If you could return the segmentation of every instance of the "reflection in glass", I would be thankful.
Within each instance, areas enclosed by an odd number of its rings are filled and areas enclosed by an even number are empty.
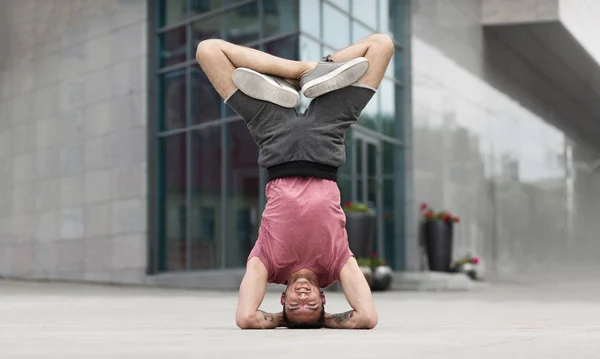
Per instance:
[[[352,26],[352,42],[354,43],[368,36],[373,33],[373,31],[356,22],[353,21]]]
[[[350,22],[349,17],[326,3],[323,3],[323,41],[337,50],[341,49],[350,45]]]
[[[258,148],[244,121],[240,120],[225,125],[226,133],[227,181],[227,220],[225,267],[243,267],[252,248],[257,238],[260,224],[260,213],[259,188],[260,184],[259,173],[259,167],[257,163],[258,153]]]
[[[333,4],[339,7],[343,10],[348,12],[350,11],[349,4],[349,0],[326,0]],[[372,2],[372,0],[368,2]]]
[[[220,113],[222,101],[219,95],[211,84],[207,77],[198,65],[196,65],[191,68],[191,112],[190,125],[195,125],[215,120],[220,117]]]
[[[159,185],[160,185],[158,201],[162,210],[160,219],[161,223],[160,241],[159,245],[161,257],[158,266],[166,270],[182,270],[186,268],[186,227],[187,223],[186,210],[186,141],[185,134],[178,134],[159,139],[160,176]]]
[[[352,0],[352,13],[353,17],[357,18],[368,26],[372,28],[371,30],[367,30],[371,33],[376,32],[377,26],[377,16],[378,2],[381,0],[372,0],[368,1],[360,0]],[[383,1],[380,5],[387,5],[387,1]]]
[[[257,40],[259,38],[260,28],[260,23],[258,17],[258,4],[254,2],[234,9],[224,15],[225,40],[237,44],[243,44]]]
[[[217,38],[221,38],[221,15],[216,15],[216,16],[196,21],[191,24],[191,31],[193,39],[190,41],[190,45],[193,46],[191,54],[195,54],[195,49],[199,42],[206,39]]]
[[[359,119],[358,124],[367,128],[375,130],[378,130],[379,99],[380,95],[380,91],[378,90],[371,99],[367,105],[362,111]]]
[[[397,120],[400,119],[399,115],[396,111],[396,106],[400,106],[402,102],[397,102],[397,100],[402,100],[401,96],[397,96],[396,85],[390,80],[384,79],[380,85],[379,89],[378,89],[380,101],[379,122],[381,127],[379,131],[391,137],[396,137]]]
[[[316,38],[320,38],[320,10],[321,4],[319,0],[302,0],[300,3],[300,30],[304,33],[308,34]]]
[[[353,201],[352,200],[352,185],[351,178],[347,177],[342,177],[338,178],[338,187],[340,191],[341,197],[341,205],[343,206],[344,203]]]
[[[160,75],[161,105],[159,112],[159,131],[171,130],[184,127],[186,123],[186,91],[185,70],[181,69]]]
[[[298,19],[299,7],[298,0],[264,0],[263,5],[264,12],[263,23],[263,37],[269,37],[275,35],[287,33],[295,31],[298,29]]]
[[[221,7],[224,5],[223,0],[190,0],[190,15],[193,16],[205,13]]]
[[[221,227],[220,223],[221,215],[221,135],[220,124],[200,130],[195,130],[191,132],[192,149],[191,172],[192,182],[189,190],[192,196],[191,221],[191,269],[207,269],[221,266]]]
[[[160,0],[159,5],[159,27],[163,27],[178,23],[184,20],[186,16],[187,8],[187,0]]]
[[[159,49],[159,66],[164,67],[174,65],[185,61],[186,57],[186,32],[185,25],[168,31],[159,35],[159,40],[160,44]]]
[[[356,191],[353,195],[355,201],[364,202],[365,200],[363,197],[363,163],[364,159],[363,146],[363,140],[357,138],[354,140],[355,152],[356,157],[355,160],[355,173]]]
[[[379,33],[384,33],[390,35],[399,35],[391,28],[392,24],[398,23],[399,26],[401,26],[405,23],[400,18],[396,18],[394,12],[393,12],[395,8],[390,9],[390,6],[394,7],[398,5],[403,6],[396,0],[380,0],[379,13],[379,22],[377,28]],[[392,23],[390,25],[390,19]]]
[[[278,57],[294,60],[296,60],[299,58],[298,47],[299,35],[295,34],[290,36],[274,41],[269,42],[264,44],[264,51]],[[312,61],[318,61],[316,59]]]
[[[305,61],[309,62],[314,61],[319,61],[324,55],[321,50],[321,45],[317,42],[307,37],[301,35],[300,40],[300,47],[299,45],[300,50],[299,57],[301,61]]]
[[[402,149],[392,144],[386,142],[382,142],[382,160],[383,166],[382,170],[383,184],[383,232],[384,252],[387,260],[394,269],[401,269],[403,258],[401,242],[403,237],[403,221],[402,206],[403,200],[402,196],[403,190],[402,165],[401,161]]]

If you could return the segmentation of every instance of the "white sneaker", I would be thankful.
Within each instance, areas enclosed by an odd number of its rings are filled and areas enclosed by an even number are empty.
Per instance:
[[[263,74],[247,68],[237,68],[233,73],[232,78],[234,83],[238,89],[248,96],[263,101],[267,101],[286,108],[294,108],[300,104],[300,97],[296,88],[284,79],[277,77]]]

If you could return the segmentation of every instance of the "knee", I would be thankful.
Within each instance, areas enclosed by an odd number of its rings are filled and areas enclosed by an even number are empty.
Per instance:
[[[199,61],[203,57],[209,56],[216,53],[220,50],[223,42],[223,40],[217,39],[209,39],[201,41],[197,46],[196,53],[196,57]]]
[[[373,34],[369,35],[369,41],[370,41],[374,44],[376,44],[386,51],[391,52],[393,52],[395,47],[394,43],[392,39],[389,35],[381,33],[376,33],[378,34]]]

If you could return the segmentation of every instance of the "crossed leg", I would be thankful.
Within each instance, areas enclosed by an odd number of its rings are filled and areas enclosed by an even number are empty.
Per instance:
[[[247,68],[263,74],[277,76],[283,78],[297,81],[305,73],[313,69],[317,64],[314,62],[306,62],[289,60],[277,57],[261,51],[233,44],[223,40],[217,39],[209,39],[198,43],[196,54],[196,59],[212,84],[221,97],[225,99],[235,92],[236,87],[232,79],[232,75],[236,68]]]
[[[262,74],[276,76],[296,82],[305,74],[317,67],[317,62],[306,62],[283,59],[261,51],[237,45],[218,39],[209,39],[198,43],[196,54],[196,59],[212,84],[223,99],[227,99],[237,89],[232,79],[232,75],[236,68],[247,68]],[[384,34],[373,34],[329,56],[333,62],[344,62],[364,56],[369,62],[369,67],[358,83],[375,89],[379,86],[394,51],[394,44],[390,37]]]
[[[364,57],[368,60],[370,65],[367,71],[357,83],[376,89],[378,88],[388,66],[394,51],[394,44],[391,38],[385,34],[371,34],[356,43],[334,53],[330,55],[330,59],[334,62],[343,62],[360,57]]]

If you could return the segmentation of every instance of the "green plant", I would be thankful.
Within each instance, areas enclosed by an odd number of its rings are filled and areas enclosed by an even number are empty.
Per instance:
[[[372,209],[366,204],[365,204],[349,201],[344,204],[343,209],[345,212],[364,213],[372,213]]]
[[[386,265],[386,261],[382,258],[377,255],[377,253],[373,252],[370,258],[361,257],[357,259],[357,260],[359,267],[369,267],[373,269],[380,266],[384,266]]]
[[[472,264],[476,265],[480,263],[480,261],[479,257],[475,256],[474,256],[470,253],[469,253],[460,259],[455,261],[455,264],[458,266],[466,264]]]
[[[420,207],[421,216],[424,221],[444,221],[448,223],[460,223],[460,217],[452,215],[449,211],[441,210],[443,211],[436,211],[432,208],[426,203],[422,203]]]

